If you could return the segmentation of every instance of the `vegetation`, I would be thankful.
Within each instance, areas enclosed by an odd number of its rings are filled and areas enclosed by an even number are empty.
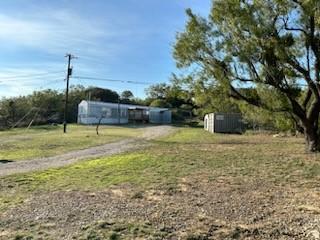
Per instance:
[[[80,101],[84,99],[113,102],[117,102],[148,105],[158,107],[171,107],[173,114],[173,120],[177,122],[201,120],[207,112],[241,112],[246,120],[249,127],[255,128],[256,126],[281,131],[299,131],[305,133],[307,146],[309,151],[318,151],[320,143],[318,127],[320,107],[319,32],[319,1],[302,0],[298,1],[291,0],[249,1],[220,0],[214,1],[210,14],[207,18],[195,15],[191,10],[187,10],[188,20],[185,30],[177,34],[177,39],[174,49],[174,55],[178,67],[187,69],[188,76],[173,74],[170,84],[163,83],[155,84],[146,89],[146,99],[136,99],[130,90],[126,90],[119,94],[111,90],[94,87],[72,86],[70,93],[70,104],[68,110],[68,122],[77,122],[77,107]],[[0,100],[0,127],[4,128],[42,124],[53,122],[62,122],[64,93],[53,90],[45,90],[25,96]]]
[[[165,100],[161,99],[155,99],[157,100],[153,100],[150,105],[152,107],[168,108],[172,107],[172,105]]]
[[[126,90],[122,92],[119,100],[123,103],[133,103],[135,102],[133,93],[131,91],[127,90]]]
[[[304,193],[319,185],[320,167],[317,155],[311,157],[303,151],[303,140],[299,138],[273,138],[269,135],[213,135],[198,128],[181,128],[171,136],[153,141],[153,146],[141,150],[79,163],[66,167],[31,173],[14,175],[0,178],[0,211],[11,210],[17,206],[29,206],[30,201],[38,201],[39,196],[45,197],[43,204],[54,196],[61,196],[67,195],[71,198],[67,200],[57,210],[62,206],[70,207],[80,201],[82,210],[87,203],[81,201],[90,201],[97,202],[97,212],[102,211],[101,206],[105,206],[112,212],[114,207],[124,206],[131,213],[130,217],[103,218],[98,222],[91,220],[92,212],[87,220],[82,214],[78,214],[82,224],[76,229],[72,228],[70,232],[79,239],[129,239],[150,236],[165,238],[170,235],[170,228],[164,227],[160,228],[149,222],[134,220],[139,211],[143,211],[123,204],[133,202],[140,205],[144,204],[158,207],[161,201],[156,198],[163,195],[156,195],[154,200],[147,198],[153,192],[164,193],[167,199],[178,197],[193,197],[193,205],[201,204],[202,194],[206,190],[206,186],[214,186],[211,191],[226,191],[226,198],[232,197],[230,201],[238,205],[240,200],[235,198],[238,187],[242,198],[245,191],[249,191],[251,196],[255,196],[259,199],[264,198],[259,191],[263,191],[272,202],[275,209],[284,193],[292,203],[294,192]],[[15,234],[16,236],[37,238],[41,236],[49,239],[60,231],[55,218],[51,219],[43,219],[41,223],[32,221],[27,225],[22,221],[23,227],[12,228],[3,222],[0,228],[7,230],[2,234]],[[195,225],[188,239],[194,239],[203,236],[198,225]],[[175,217],[180,202],[176,202],[177,206],[170,209],[157,209]],[[262,212],[260,200],[249,201],[249,207]],[[185,183],[188,188],[190,183],[196,183],[186,196],[181,191]],[[203,216],[195,219],[196,224],[208,224]],[[76,217],[77,211],[66,209],[70,214],[67,218]],[[253,191],[249,190],[248,183],[255,183]],[[281,186],[276,193],[272,193],[275,186]],[[241,232],[242,228],[235,228],[235,232]],[[220,202],[216,202],[217,206],[225,206]],[[305,209],[309,206],[301,205],[300,209]],[[266,186],[268,190],[263,187],[260,190],[258,186]],[[107,195],[111,192],[118,195]],[[114,201],[111,205],[105,202]],[[300,197],[297,201],[302,205]],[[225,236],[217,239],[226,239]],[[265,220],[271,222],[269,217]],[[83,196],[79,201],[78,196]],[[188,212],[193,211],[188,207]],[[290,189],[286,193],[284,189]],[[273,220],[278,223],[279,219]]]
[[[68,129],[68,134],[63,134],[62,126],[58,125],[59,126],[38,126],[28,129],[22,128],[5,131],[0,132],[0,160],[9,160],[13,161],[29,159],[52,156],[74,150],[87,148],[93,146],[114,142],[126,138],[135,137],[143,132],[137,128],[129,127],[100,126],[99,136],[96,135],[95,127],[93,126],[70,125]]]
[[[93,191],[102,190],[118,184],[131,184],[142,191],[152,188],[175,188],[181,179],[186,176],[196,176],[205,175],[207,179],[215,179],[221,176],[228,176],[239,182],[256,179],[260,179],[277,184],[302,184],[306,186],[313,186],[314,181],[320,177],[320,164],[316,161],[310,161],[308,155],[303,152],[303,143],[301,138],[288,138],[280,139],[265,135],[213,135],[198,128],[181,128],[178,132],[170,136],[153,142],[155,145],[146,149],[124,154],[89,161],[62,168],[33,173],[14,175],[1,178],[1,201],[2,208],[22,201],[31,194],[70,190],[83,191]],[[283,145],[288,146],[283,149]]]
[[[197,16],[191,10],[187,10],[188,20],[185,31],[178,34],[174,54],[178,67],[194,69],[199,69],[198,74],[208,77],[212,86],[217,85],[225,90],[232,97],[254,106],[276,112],[283,112],[289,114],[304,130],[308,151],[320,151],[318,124],[320,109],[320,13],[319,1],[311,1],[307,0],[295,1],[288,0],[282,1],[273,0],[269,1],[247,1],[219,0],[213,2],[212,9],[208,18]]]
[[[55,90],[47,89],[48,90],[38,91],[30,95],[10,98],[3,98],[0,102],[0,129],[4,129],[14,127],[28,126],[30,124],[35,125],[51,123],[60,123],[63,121],[64,103],[64,92],[60,92]],[[130,91],[124,91],[122,95],[123,99],[114,91],[95,87],[90,87],[86,88],[80,85],[75,86],[71,86],[69,94],[68,117],[67,122],[72,123],[77,122],[78,104],[83,100],[104,101],[117,103],[119,100],[124,103],[136,103],[141,101],[139,99],[135,99]]]
[[[171,85],[165,84],[166,83],[151,85],[146,91],[147,97],[145,101],[146,104],[155,107],[159,107],[170,108],[173,114],[172,115],[173,121],[178,122],[185,122],[188,120],[192,119],[197,116],[196,110],[197,106],[193,100],[193,92],[185,89],[179,84],[175,80],[176,76],[173,76]]]

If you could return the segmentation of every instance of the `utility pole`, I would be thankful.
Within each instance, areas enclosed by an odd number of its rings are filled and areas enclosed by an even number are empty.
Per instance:
[[[120,97],[119,95],[118,100],[118,123],[120,126],[121,122],[121,118],[120,113],[121,115],[120,106],[120,102],[121,104]]]
[[[67,69],[66,84],[65,100],[64,117],[64,121],[63,123],[64,127],[63,132],[66,133],[67,127],[67,115],[68,103],[69,85],[69,81],[70,77],[72,74],[71,60],[75,58],[77,58],[71,54],[66,54],[66,56],[64,57],[68,58],[68,65]]]

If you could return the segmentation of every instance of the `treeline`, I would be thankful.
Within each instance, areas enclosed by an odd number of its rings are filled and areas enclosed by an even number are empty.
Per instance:
[[[144,105],[156,107],[171,108],[174,122],[194,123],[195,124],[200,123],[206,113],[217,112],[238,112],[242,114],[249,128],[287,131],[297,129],[297,125],[294,117],[284,112],[274,112],[259,108],[254,107],[243,102],[234,100],[219,85],[206,84],[209,79],[192,77],[181,77],[173,76],[170,84],[162,83],[153,85],[146,89],[147,98],[143,99],[136,98],[129,89],[120,93],[108,89],[104,89],[95,87],[71,86],[69,93],[69,102],[67,114],[67,122],[72,123],[77,122],[78,104],[83,100],[88,100],[109,102]],[[4,129],[8,128],[42,124],[59,123],[63,123],[65,96],[65,92],[48,89],[41,91],[37,91],[29,95],[10,98],[3,98],[0,102],[0,128]],[[264,91],[264,97],[275,104],[283,105],[283,100],[272,92],[265,90],[248,88],[240,90],[252,95],[252,99],[256,95],[256,91]]]
[[[196,106],[193,102],[190,92],[184,90],[178,86],[163,84],[156,84],[146,89],[146,94],[148,96],[144,99],[140,99],[134,96],[132,92],[128,90],[118,93],[112,90],[95,87],[85,87],[81,85],[71,86],[69,92],[69,102],[67,110],[67,122],[72,123],[77,123],[78,105],[82,100],[87,100],[107,102],[118,103],[144,105],[148,106],[168,108],[172,109],[174,122],[178,122],[194,120],[195,114],[194,110]],[[47,89],[48,90],[36,91],[29,95],[9,98],[4,98],[0,100],[0,129],[4,129],[16,127],[25,127],[31,125],[50,124],[55,123],[59,124],[63,122],[64,115],[65,93],[62,91]]]
[[[193,95],[192,91],[188,91],[177,84],[169,84],[161,83],[153,85],[146,89],[146,93],[147,97],[144,101],[145,104],[149,106],[156,107],[170,108],[172,112],[172,118],[174,122],[193,122],[198,120],[196,119],[198,106],[195,103],[193,99]]]
[[[9,98],[4,98],[0,100],[0,127],[2,129],[15,127],[53,123],[63,123],[65,97],[65,93],[60,91],[48,89],[41,91],[36,91],[29,95]],[[70,123],[74,123],[77,121],[78,105],[82,100],[87,100],[111,102],[117,103],[120,99],[120,103],[144,104],[142,100],[136,99],[130,91],[123,91],[120,95],[116,92],[111,90],[93,87],[86,88],[80,85],[75,86],[71,86],[69,93],[69,101],[67,113],[67,121]]]
[[[234,99],[231,92],[226,92],[222,85],[211,84],[212,80],[206,76],[196,76],[178,77],[174,75],[171,80],[171,84],[157,84],[150,87],[146,91],[150,105],[154,106],[169,107],[173,109],[173,119],[176,121],[184,121],[195,123],[202,121],[205,114],[215,112],[224,112],[241,113],[248,128],[256,130],[264,130],[293,131],[300,130],[295,118],[286,111],[281,111],[277,112],[256,107],[250,105],[245,102]],[[270,89],[256,88],[249,88],[237,89],[254,99],[258,93],[263,96],[265,101],[273,102],[273,107],[289,105],[284,98],[278,95]],[[302,91],[299,93],[302,97],[306,93]]]

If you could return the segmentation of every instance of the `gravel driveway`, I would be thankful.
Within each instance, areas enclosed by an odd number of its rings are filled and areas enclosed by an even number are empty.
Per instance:
[[[143,136],[131,139],[127,139],[117,142],[81,150],[72,151],[68,153],[61,155],[50,157],[44,158],[40,158],[29,160],[13,162],[8,163],[0,165],[0,177],[18,173],[24,173],[32,171],[44,170],[46,169],[60,167],[74,163],[81,160],[96,158],[104,156],[108,156],[144,147],[150,144],[149,140],[155,139],[169,134],[173,131],[173,127],[169,126],[153,126],[149,127],[146,127]]]

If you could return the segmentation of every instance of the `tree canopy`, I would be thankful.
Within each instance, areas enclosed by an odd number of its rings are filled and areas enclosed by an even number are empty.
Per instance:
[[[304,130],[309,151],[319,151],[319,137],[318,124],[320,109],[320,1],[315,0],[216,0],[212,4],[212,8],[208,17],[204,18],[193,13],[189,8],[186,12],[188,16],[185,31],[177,34],[177,39],[174,49],[174,56],[179,68],[188,68],[192,71],[207,75],[214,85],[218,85],[232,98],[243,101],[254,106],[276,112],[284,112],[294,117]],[[251,91],[244,91],[250,87]]]
[[[126,90],[122,92],[121,95],[121,99],[124,99],[129,100],[133,99],[134,95],[133,94],[130,90]]]
[[[114,103],[118,102],[119,98],[120,97],[118,93],[112,90],[108,89],[101,88],[95,87],[91,87],[86,90],[86,91],[90,97],[91,100],[93,100],[105,102],[110,102]]]

